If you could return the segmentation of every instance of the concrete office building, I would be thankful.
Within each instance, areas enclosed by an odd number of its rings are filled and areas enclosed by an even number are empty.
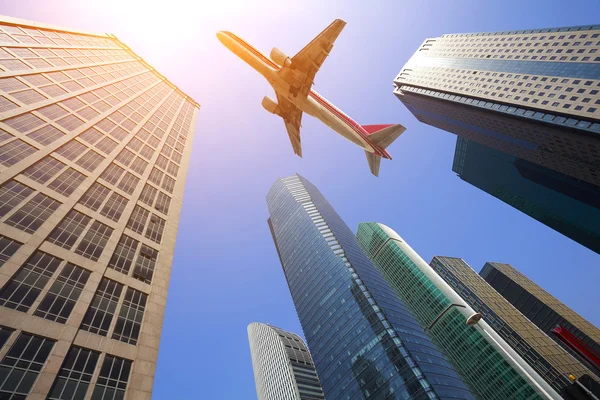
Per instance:
[[[479,275],[509,302],[546,334],[567,349],[581,361],[587,364],[594,373],[600,378],[600,330],[592,324],[528,278],[509,264],[489,262],[484,265]]]
[[[395,79],[395,94],[419,121],[429,124],[495,149],[600,187],[600,25],[485,33],[449,34],[436,38],[426,39]]]
[[[560,393],[572,383],[567,376],[572,374],[578,377],[585,374],[593,375],[586,367],[551,339],[505,299],[479,276],[464,260],[457,258],[435,256],[430,264],[434,271],[477,312],[481,313],[485,321],[555,390]]]
[[[248,326],[248,332],[256,389],[258,400],[325,400],[314,364],[308,348],[300,336],[295,334],[267,324],[254,322]]]
[[[360,248],[352,232],[318,190],[304,178],[298,175],[277,180],[268,193],[267,201],[270,217],[268,221],[290,291],[327,400],[355,399],[436,399],[453,398],[470,399],[475,398],[452,367]]]
[[[358,228],[357,239],[362,248],[403,302],[409,309],[438,347],[442,350],[454,367],[478,398],[491,400],[548,398],[561,399],[558,393],[554,390],[483,320],[472,326],[467,325],[467,320],[476,313],[397,233],[387,226],[377,223],[361,223]]]
[[[600,254],[600,188],[569,176],[511,155],[462,137],[458,137],[452,170],[463,180],[499,199],[584,246]]]
[[[0,397],[8,399],[150,399],[157,357],[175,242],[198,105],[113,36],[70,31],[52,26],[3,17],[0,21],[0,370]]]

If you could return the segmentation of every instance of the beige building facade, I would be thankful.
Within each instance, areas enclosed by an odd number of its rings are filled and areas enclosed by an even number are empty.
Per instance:
[[[175,243],[194,130],[199,105],[152,68],[114,36],[77,32],[0,16],[0,371],[0,397],[12,399],[150,399],[153,383]]]

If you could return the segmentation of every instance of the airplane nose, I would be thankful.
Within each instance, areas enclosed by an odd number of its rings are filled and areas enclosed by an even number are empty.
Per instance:
[[[226,33],[225,35],[224,31],[220,31],[216,33],[217,37],[221,43],[225,44]]]

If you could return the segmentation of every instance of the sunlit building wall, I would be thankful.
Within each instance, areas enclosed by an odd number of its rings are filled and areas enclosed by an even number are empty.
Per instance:
[[[327,400],[356,399],[403,399],[474,398],[451,365],[433,343],[415,319],[360,248],[352,232],[315,186],[301,176],[297,175],[277,180],[268,193],[267,200],[270,217],[268,221],[288,285]]]
[[[46,25],[3,17],[0,21],[0,371],[0,397],[8,399],[110,399],[150,399],[159,346],[172,260],[198,105],[113,36],[70,31]]]
[[[420,121],[448,131],[503,152],[557,171],[593,185],[600,186],[600,25],[483,33],[448,34],[435,38],[426,39],[396,77],[394,93],[415,116]]]

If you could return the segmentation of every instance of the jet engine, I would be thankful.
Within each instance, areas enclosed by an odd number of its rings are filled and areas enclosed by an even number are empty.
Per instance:
[[[291,66],[292,62],[290,57],[288,56],[282,51],[277,48],[273,48],[270,54],[271,61],[272,60],[278,65],[282,67],[287,67]]]
[[[280,115],[281,117],[281,110],[277,102],[267,96],[265,96],[262,101],[262,106],[269,112],[276,115]]]

